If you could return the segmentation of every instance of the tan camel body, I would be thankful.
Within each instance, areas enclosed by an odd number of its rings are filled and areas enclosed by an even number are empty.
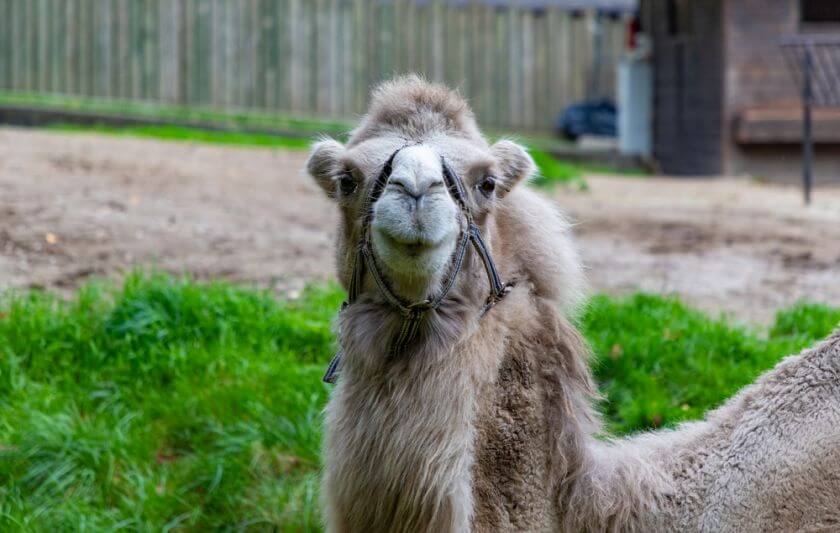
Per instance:
[[[378,260],[395,291],[410,301],[437,291],[459,235],[459,214],[441,182],[441,156],[463,177],[472,210],[504,278],[517,283],[505,299],[481,316],[488,285],[480,263],[471,251],[445,305],[427,316],[414,347],[392,358],[386,348],[402,322],[367,277],[360,299],[340,314],[340,338],[346,354],[326,414],[323,495],[329,531],[751,531],[840,530],[840,335],[813,350],[789,358],[701,422],[621,440],[605,439],[593,404],[597,395],[587,363],[588,350],[566,317],[581,295],[581,266],[566,222],[551,204],[517,183],[534,172],[533,162],[523,149],[506,140],[489,146],[481,136],[465,103],[446,89],[409,76],[386,84],[375,93],[370,111],[345,146],[327,139],[315,145],[307,169],[338,205],[343,218],[336,253],[340,280],[348,286],[367,188],[391,154],[403,147],[394,160],[391,180],[374,208],[373,240]]]

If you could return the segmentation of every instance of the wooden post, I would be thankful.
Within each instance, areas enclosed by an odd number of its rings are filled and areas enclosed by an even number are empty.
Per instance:
[[[803,47],[803,66],[802,68],[803,76],[803,179],[804,199],[805,205],[810,205],[811,201],[812,185],[812,162],[814,153],[812,131],[812,106],[813,102],[812,79],[812,52],[810,44],[806,43]]]

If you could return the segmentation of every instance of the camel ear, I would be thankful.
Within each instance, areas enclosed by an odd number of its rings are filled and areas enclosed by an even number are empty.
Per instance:
[[[344,152],[344,146],[339,142],[328,137],[317,142],[312,145],[306,167],[309,174],[313,177],[316,182],[327,194],[331,198],[335,198],[336,192],[335,177],[341,172],[339,157]]]
[[[510,140],[500,140],[491,147],[491,152],[498,162],[502,173],[500,192],[502,196],[511,190],[521,181],[530,177],[536,170],[536,166],[533,160],[524,147]]]

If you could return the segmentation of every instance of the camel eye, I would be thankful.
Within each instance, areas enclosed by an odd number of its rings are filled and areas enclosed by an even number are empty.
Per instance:
[[[338,183],[340,191],[344,196],[348,196],[354,193],[357,188],[357,184],[349,172],[342,174],[339,178]]]
[[[495,189],[496,185],[496,179],[492,176],[486,176],[479,184],[479,189],[485,197],[490,197],[493,193]]]

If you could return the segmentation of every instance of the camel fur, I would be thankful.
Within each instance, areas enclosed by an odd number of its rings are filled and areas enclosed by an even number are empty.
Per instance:
[[[589,351],[568,317],[584,293],[582,268],[567,222],[554,205],[518,183],[535,172],[533,162],[520,146],[505,140],[490,146],[483,138],[465,101],[444,87],[410,76],[384,84],[374,94],[370,109],[346,145],[326,139],[314,145],[307,170],[337,203],[342,216],[337,245],[338,277],[347,287],[364,194],[342,196],[336,183],[346,174],[360,181],[362,192],[391,152],[410,141],[444,156],[471,186],[490,171],[500,182],[492,198],[484,201],[472,186],[469,201],[504,279],[517,281],[509,295],[481,318],[480,311],[487,286],[480,262],[470,252],[450,298],[426,319],[414,349],[398,357],[387,357],[387,340],[394,335],[401,318],[386,304],[368,278],[359,301],[340,314],[338,339],[346,352],[340,375],[326,410],[322,493],[327,529],[334,532],[427,531],[840,531],[840,332],[810,351],[787,359],[702,421],[623,439],[605,437],[595,404],[598,396],[587,361]],[[403,272],[386,270],[405,294],[435,289]]]

